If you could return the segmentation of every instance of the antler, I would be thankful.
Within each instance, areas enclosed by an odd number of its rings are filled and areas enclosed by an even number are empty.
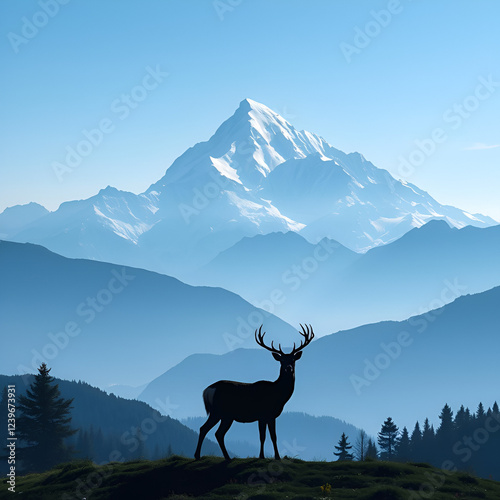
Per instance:
[[[279,344],[279,349],[275,349],[273,341],[271,343],[271,347],[267,346],[264,342],[264,337],[266,332],[262,333],[262,326],[264,325],[261,325],[258,331],[256,329],[255,334],[255,339],[258,345],[272,352],[279,354],[284,354],[281,348],[281,344]]]
[[[304,338],[304,342],[301,341],[301,344],[296,348],[294,342],[294,348],[293,346],[292,354],[294,354],[302,350],[312,341],[314,337],[314,333],[311,325],[305,325],[305,327],[301,324],[300,323],[301,329],[303,331],[299,331],[299,334],[303,336]]]
[[[297,348],[294,342],[293,351],[289,354],[295,354],[304,349],[314,338],[314,333],[311,325],[305,325],[305,327],[301,324],[300,324],[302,331],[299,331],[300,335],[301,335],[305,338]],[[281,348],[281,343],[278,349],[275,348],[272,340],[271,347],[267,346],[264,342],[264,337],[266,332],[262,333],[262,324],[259,329],[255,331],[255,339],[258,345],[272,352],[280,354],[284,354]]]

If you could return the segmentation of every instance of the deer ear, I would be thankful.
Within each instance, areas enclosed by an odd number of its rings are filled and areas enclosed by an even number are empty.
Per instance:
[[[299,352],[295,354],[294,359],[296,361],[300,359],[302,355],[302,351],[299,351]]]
[[[275,360],[280,361],[281,361],[281,355],[278,353],[273,352],[272,354]]]

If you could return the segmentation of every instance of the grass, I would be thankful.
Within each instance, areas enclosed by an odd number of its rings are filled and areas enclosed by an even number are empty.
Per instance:
[[[329,499],[390,500],[431,498],[435,500],[460,499],[500,499],[500,483],[475,477],[462,473],[448,473],[424,464],[404,464],[374,461],[368,462],[309,462],[286,458],[281,461],[252,459],[235,459],[228,463],[221,458],[206,457],[198,461],[175,456],[168,459],[156,461],[137,461],[96,466],[89,461],[79,461],[61,465],[47,472],[16,477],[16,493],[22,493],[20,498],[32,500],[60,499],[65,500],[120,500],[124,499],[159,500],[186,500],[196,498],[207,500],[233,499],[238,500],[324,500]],[[17,497],[8,491],[6,480],[0,482],[0,499]]]

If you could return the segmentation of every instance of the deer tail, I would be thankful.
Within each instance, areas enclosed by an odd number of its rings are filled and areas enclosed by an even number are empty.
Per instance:
[[[203,391],[203,399],[205,407],[208,416],[212,411],[214,396],[216,390],[214,387],[210,386]]]

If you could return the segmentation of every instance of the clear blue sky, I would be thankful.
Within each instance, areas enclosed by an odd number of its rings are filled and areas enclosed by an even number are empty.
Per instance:
[[[500,2],[489,0],[386,0],[378,1],[328,0],[147,0],[135,1],[69,0],[53,17],[43,16],[43,1],[3,0],[0,6],[1,114],[1,158],[0,208],[36,200],[52,210],[65,200],[89,197],[108,184],[138,193],[160,178],[174,159],[190,146],[209,137],[245,96],[261,102],[283,115],[298,128],[314,131],[345,152],[358,151],[376,164],[430,192],[437,200],[474,212],[483,212],[500,220],[500,132],[500,87],[479,88],[480,100],[474,96],[481,77],[500,82]],[[64,162],[67,146],[75,147],[83,138],[82,130],[95,128],[102,119],[111,119],[113,131],[60,183],[52,170],[53,162]],[[124,118],[111,104],[142,82],[149,66],[170,73]],[[407,158],[416,150],[415,140],[430,140],[436,127],[443,130],[433,152],[409,172],[400,168],[401,157]],[[375,19],[374,12],[392,8],[391,19]],[[23,18],[41,25],[33,36]],[[346,59],[344,43],[357,49]],[[459,116],[455,106],[464,106],[466,117]],[[51,7],[57,0],[45,0]],[[359,35],[368,30],[368,39]]]

